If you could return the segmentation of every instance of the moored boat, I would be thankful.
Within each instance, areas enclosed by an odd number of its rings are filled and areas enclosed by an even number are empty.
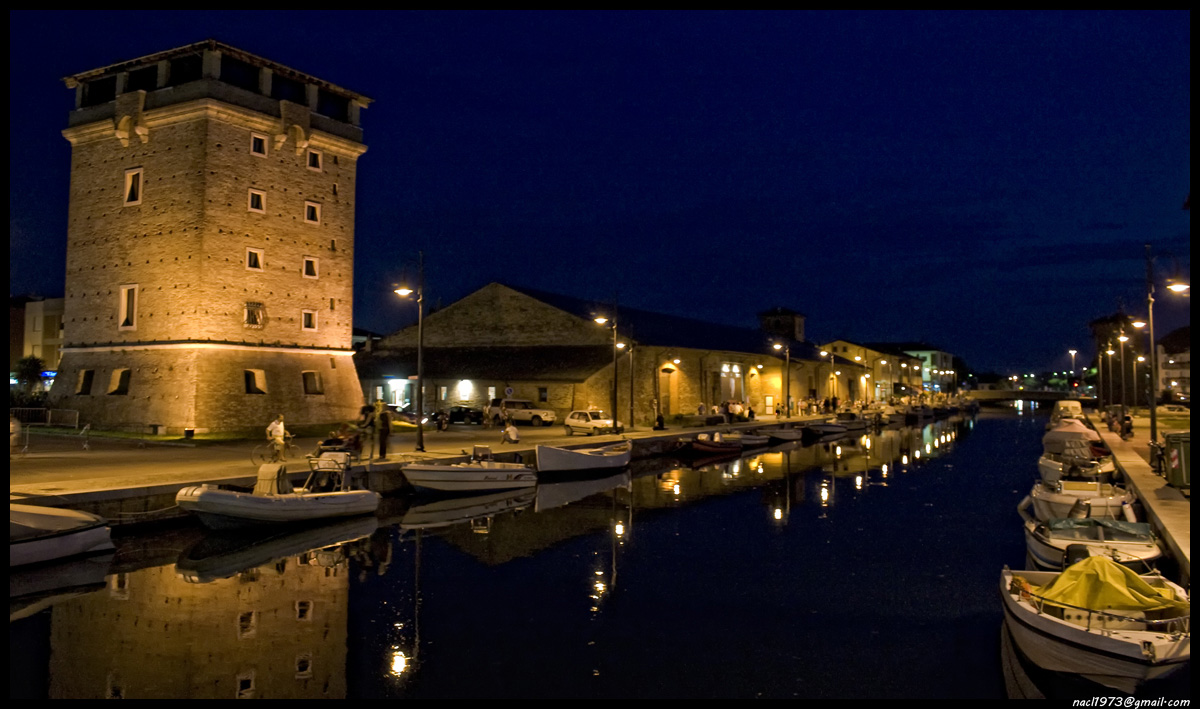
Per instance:
[[[250,493],[209,484],[185,487],[176,494],[176,503],[183,509],[197,516],[205,526],[218,530],[265,524],[291,524],[370,514],[378,508],[380,495],[372,491],[347,489],[348,475],[339,479],[339,489],[323,491],[319,482],[331,471],[314,466],[304,487],[293,488],[283,464],[266,464],[260,466],[255,487]],[[323,453],[322,456],[337,456],[346,454]]]
[[[410,485],[418,492],[462,494],[471,494],[531,487],[537,483],[537,473],[533,467],[520,463],[499,462],[495,460],[489,447],[476,445],[471,461],[448,464],[426,463],[410,463],[400,469]]]
[[[99,553],[114,549],[107,520],[100,516],[82,511],[34,505],[10,503],[10,568],[72,557]]]
[[[691,443],[693,449],[697,452],[704,455],[736,453],[742,450],[743,442],[739,439],[735,440],[726,436],[720,432],[700,433]]]
[[[538,473],[601,469],[622,468],[629,464],[632,457],[632,442],[627,440],[621,442],[597,447],[579,448],[568,448],[540,445],[536,446],[536,463]]]
[[[1103,555],[1139,573],[1149,573],[1162,555],[1162,550],[1150,524],[1142,522],[1131,522],[1109,518],[1056,518],[1040,522],[1031,515],[1028,496],[1017,508],[1023,519],[1028,559],[1037,570],[1060,570],[1078,555]]]
[[[1077,674],[1109,687],[1133,694],[1146,681],[1163,678],[1181,669],[1190,661],[1190,604],[1183,588],[1159,575],[1141,576],[1103,556],[1090,556],[1061,571],[1012,571],[1005,566],[1000,575],[1000,590],[1006,618],[1016,645],[1029,660],[1047,670]]]
[[[1053,483],[1046,483],[1040,480],[1035,482],[1029,495],[1036,518],[1040,520],[1074,517],[1109,517],[1137,521],[1131,508],[1135,498],[1132,493],[1123,487],[1106,483],[1063,479]]]

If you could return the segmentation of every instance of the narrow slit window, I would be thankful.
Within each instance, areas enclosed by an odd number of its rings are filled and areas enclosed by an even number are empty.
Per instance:
[[[249,211],[259,213],[265,213],[265,192],[259,190],[249,189],[248,206]]]
[[[141,204],[142,198],[142,192],[143,168],[133,168],[125,171],[124,190],[124,205],[131,206]]]
[[[137,285],[127,285],[120,288],[119,301],[118,305],[119,311],[119,330],[136,330],[138,289]]]

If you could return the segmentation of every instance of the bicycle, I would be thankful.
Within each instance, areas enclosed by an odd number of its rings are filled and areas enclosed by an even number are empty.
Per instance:
[[[295,448],[292,443],[293,436],[289,434],[284,437],[282,445],[272,441],[268,441],[255,447],[251,454],[252,463],[257,467],[266,464],[285,462],[291,456],[295,454]]]

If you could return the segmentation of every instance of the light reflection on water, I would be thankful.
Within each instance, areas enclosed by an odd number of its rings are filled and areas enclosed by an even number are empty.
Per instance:
[[[1002,564],[1019,565],[1025,554],[1015,505],[1034,470],[1041,421],[1028,416],[984,415],[819,442],[756,449],[732,460],[687,458],[640,461],[620,474],[456,500],[387,499],[378,520],[355,520],[253,539],[208,534],[194,526],[122,542],[107,574],[77,572],[60,600],[26,606],[27,618],[10,623],[11,677],[25,680],[21,690],[54,698],[126,697],[250,698],[601,697],[1002,697],[999,602],[994,585]]]

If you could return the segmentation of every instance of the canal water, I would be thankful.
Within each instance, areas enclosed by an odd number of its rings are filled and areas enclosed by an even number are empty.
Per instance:
[[[273,535],[216,535],[190,523],[118,537],[116,555],[10,577],[10,691],[13,698],[503,698],[582,697],[745,698],[1003,698],[1034,690],[1052,698],[1089,698],[1114,693],[1076,678],[1040,672],[1003,643],[999,580],[1002,565],[1024,568],[1025,550],[1017,504],[1032,486],[1046,418],[1038,411],[1006,410],[807,445],[789,444],[722,461],[662,458],[639,461],[623,474],[541,484],[536,490],[460,500],[386,499],[380,517]],[[1179,676],[1145,687],[1137,697],[1190,697],[1190,666]]]

